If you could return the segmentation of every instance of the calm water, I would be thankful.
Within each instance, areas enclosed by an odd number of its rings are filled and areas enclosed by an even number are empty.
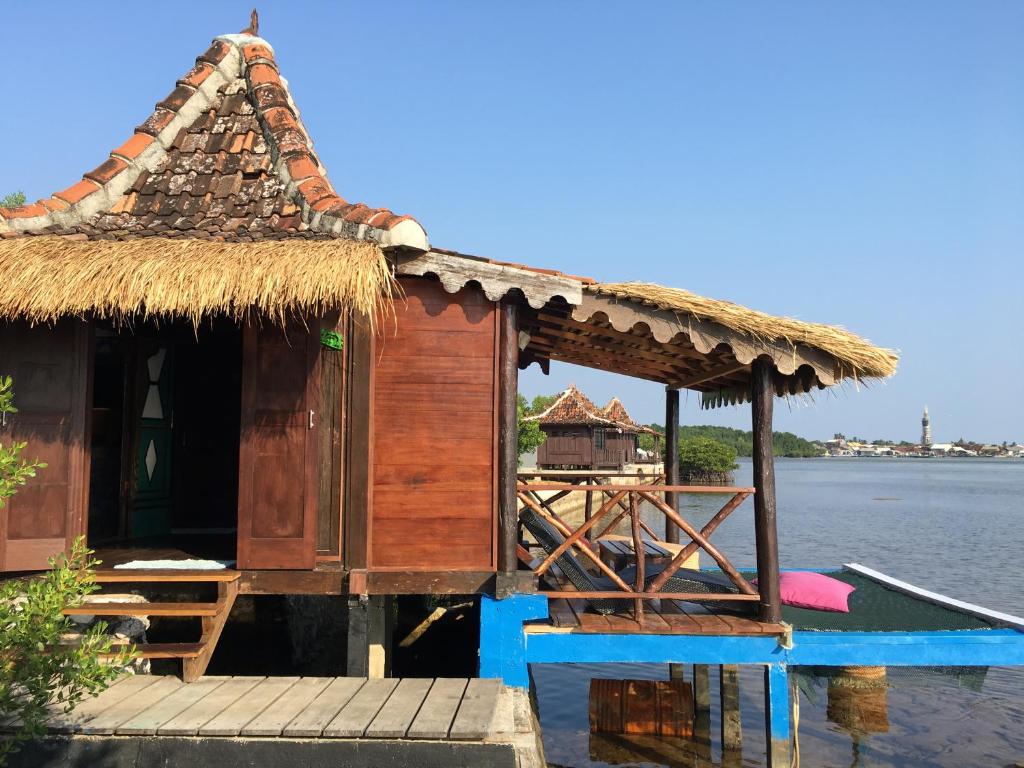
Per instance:
[[[780,548],[783,567],[828,567],[855,561],[932,590],[1017,615],[1024,615],[1021,558],[1024,554],[1024,460],[913,460],[832,458],[776,461]],[[889,670],[887,731],[855,735],[826,719],[827,683],[806,677],[800,701],[799,742],[803,766],[1012,766],[1024,763],[1024,669],[992,668],[970,676]],[[649,757],[626,762],[590,742],[587,709],[589,681],[593,677],[666,679],[667,667],[658,665],[539,665],[534,670],[548,762],[559,766],[668,765],[671,761]],[[740,672],[745,746],[740,761],[728,765],[764,766],[761,671],[747,667]],[[712,540],[739,566],[754,567],[752,504],[749,500],[715,533]],[[685,497],[685,515],[703,525],[723,499]],[[737,485],[750,483],[750,465],[747,461],[736,474]],[[722,765],[720,746],[714,742],[711,762],[697,761],[697,765]],[[711,734],[719,733],[714,699]],[[718,689],[712,670],[712,692]]]

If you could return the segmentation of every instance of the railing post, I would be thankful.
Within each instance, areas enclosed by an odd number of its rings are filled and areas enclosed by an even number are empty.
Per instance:
[[[665,460],[665,470],[666,486],[678,486],[680,482],[678,447],[679,433],[679,390],[666,388],[666,399],[665,436],[666,441]],[[665,541],[669,543],[679,543],[679,528],[666,517]],[[678,494],[673,491],[665,491],[665,502],[674,510],[678,511]]]
[[[753,440],[752,465],[755,490],[754,507],[758,584],[760,599],[760,618],[762,622],[777,623],[781,620],[781,604],[779,580],[779,560],[776,524],[776,503],[773,446],[773,405],[775,393],[772,362],[760,357],[752,365],[751,401]]]

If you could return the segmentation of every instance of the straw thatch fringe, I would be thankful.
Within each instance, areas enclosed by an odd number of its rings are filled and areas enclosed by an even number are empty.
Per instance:
[[[204,316],[226,315],[240,320],[257,312],[281,323],[290,313],[347,308],[364,314],[372,320],[381,311],[389,311],[395,282],[383,252],[375,243],[343,239],[321,240],[292,239],[239,243],[212,242],[207,240],[148,238],[118,241],[84,240],[44,236],[0,240],[0,319],[26,319],[34,323],[54,321],[63,316],[94,316],[119,320],[135,316],[161,316],[187,318],[197,325]]]
[[[819,349],[834,356],[842,369],[842,374],[857,379],[889,377],[895,373],[899,357],[894,351],[876,346],[862,338],[840,327],[809,323],[789,318],[774,316],[724,301],[702,297],[684,290],[666,287],[650,283],[626,282],[588,285],[586,289],[596,293],[639,302],[664,310],[692,315],[698,319],[717,323],[733,331],[746,334],[759,341],[786,342],[793,345],[802,344]]]

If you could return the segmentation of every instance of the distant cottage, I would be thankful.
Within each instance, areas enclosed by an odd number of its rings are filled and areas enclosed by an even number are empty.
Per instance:
[[[546,441],[539,447],[537,461],[539,467],[546,469],[621,469],[637,460],[639,447],[638,440],[641,433],[655,434],[656,443],[660,441],[660,433],[650,428],[636,424],[630,417],[621,401],[616,396],[601,410],[573,385],[570,385],[546,411],[526,419],[537,422],[546,436]]]

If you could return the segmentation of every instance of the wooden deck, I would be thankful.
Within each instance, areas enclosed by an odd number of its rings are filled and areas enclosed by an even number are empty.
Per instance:
[[[563,632],[601,634],[637,634],[747,636],[782,635],[786,631],[784,626],[732,615],[712,612],[693,605],[672,601],[647,601],[642,623],[638,623],[628,609],[611,615],[602,615],[592,610],[584,599],[559,598],[549,600],[549,621],[526,625],[526,632]]]
[[[544,764],[536,722],[525,690],[508,688],[498,679],[386,679],[291,677],[206,677],[192,684],[167,676],[127,676],[94,698],[83,701],[70,715],[55,711],[47,724],[47,733],[10,757],[10,768],[41,768],[102,765],[117,768],[147,768],[152,765],[215,765],[226,768],[260,765],[302,765],[308,768],[369,768],[381,765],[414,765],[418,768],[541,768]],[[12,730],[12,723],[0,721],[0,731]]]
[[[499,702],[505,688],[499,679],[390,679],[287,677],[207,677],[188,685],[175,676],[127,676],[94,698],[86,699],[72,713],[55,712],[46,725],[50,734],[75,735],[225,737],[280,737],[366,739],[486,740],[496,734]]]

